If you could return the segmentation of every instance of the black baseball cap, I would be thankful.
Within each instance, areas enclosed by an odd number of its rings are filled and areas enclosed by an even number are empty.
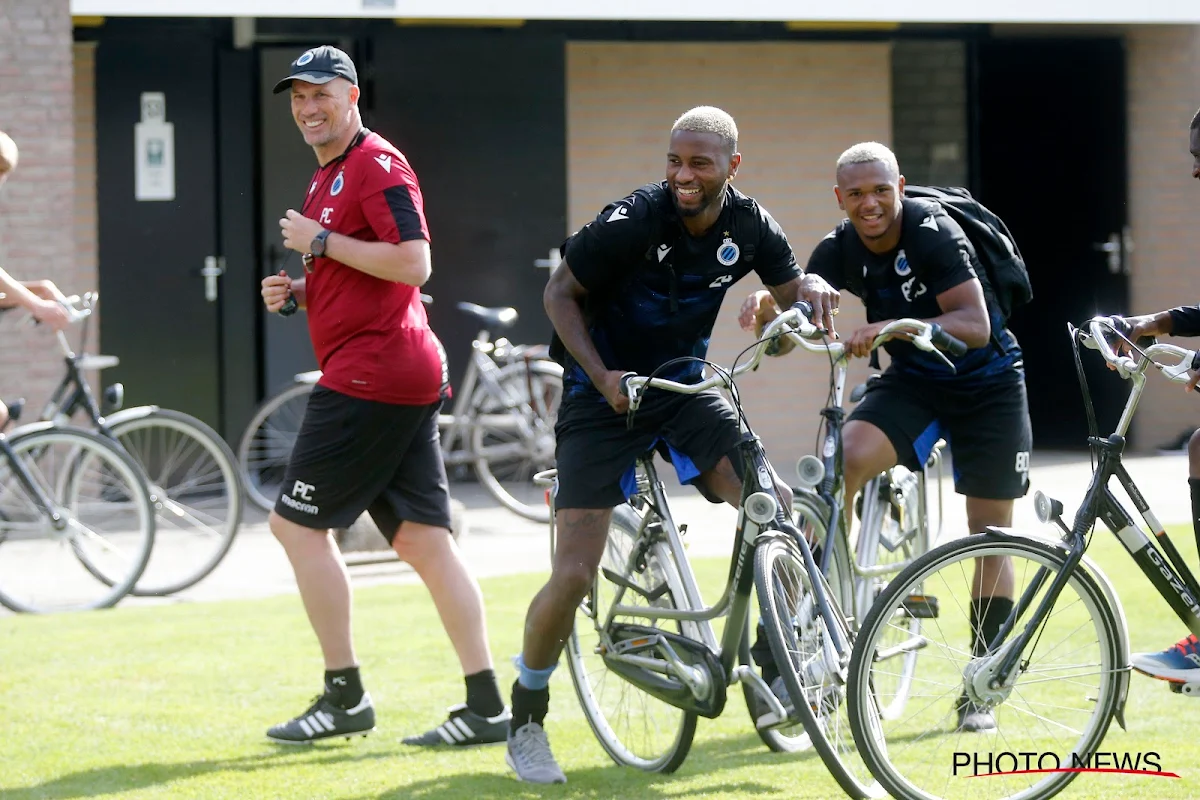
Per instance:
[[[324,45],[306,51],[291,63],[290,74],[275,85],[273,92],[277,94],[290,88],[293,80],[297,79],[314,84],[324,84],[338,77],[346,78],[354,85],[358,85],[357,74],[353,61],[344,51],[329,45]]]

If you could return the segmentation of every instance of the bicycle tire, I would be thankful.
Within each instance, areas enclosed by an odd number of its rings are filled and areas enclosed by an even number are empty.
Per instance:
[[[927,552],[902,571],[879,597],[862,626],[852,654],[849,675],[849,707],[851,724],[858,748],[871,771],[892,796],[906,800],[927,800],[940,797],[912,784],[889,759],[885,729],[870,736],[861,712],[865,701],[874,706],[876,691],[870,679],[881,628],[889,623],[915,586],[926,586],[942,567],[984,556],[1026,557],[1043,565],[1060,569],[1064,563],[1062,546],[1030,538],[1008,534],[991,532],[962,537]],[[1103,687],[1087,699],[1096,709],[1090,716],[1088,729],[1070,752],[1094,752],[1104,738],[1113,717],[1120,693],[1117,672],[1123,669],[1118,619],[1105,594],[1087,568],[1082,566],[1073,571],[1066,585],[1075,591],[1098,633],[1097,649],[1101,659],[1100,674],[1105,676]],[[1032,800],[1053,797],[1078,776],[1077,772],[1052,773],[1028,789],[1006,796],[1006,800]],[[1072,652],[1071,669],[1083,658]],[[1004,749],[1021,749],[1007,740]],[[966,737],[977,737],[981,734],[966,733]],[[1073,686],[1073,695],[1082,691]]]
[[[695,713],[677,709],[645,693],[605,667],[602,660],[599,665],[600,679],[596,682],[584,661],[588,654],[595,655],[593,645],[596,639],[595,618],[601,618],[606,612],[598,607],[598,596],[602,594],[606,600],[611,597],[606,588],[612,586],[599,569],[590,595],[581,604],[575,615],[575,623],[565,647],[570,674],[582,711],[598,742],[615,763],[651,772],[672,773],[685,761],[694,737],[698,718]],[[624,696],[637,695],[647,700],[678,728],[663,752],[643,756],[633,751],[630,744],[621,739],[596,696],[606,679],[616,681]],[[633,581],[639,576],[626,575],[628,553],[624,548],[637,544],[641,519],[627,506],[621,506],[614,511],[602,564]],[[677,607],[674,598],[684,596],[682,582],[667,548],[656,542],[647,552],[645,573],[651,572],[652,565],[657,565],[669,590],[660,600],[666,600],[670,607]],[[680,623],[686,636],[690,623]],[[712,676],[723,681],[725,676]],[[633,719],[626,715],[625,722]]]
[[[157,408],[143,415],[117,420],[112,426],[113,435],[141,467],[156,498],[157,517],[155,547],[148,565],[130,593],[136,596],[167,596],[191,587],[211,573],[228,553],[240,526],[243,508],[242,480],[232,451],[214,430],[195,417],[173,410]],[[216,513],[223,512],[222,518],[206,526],[200,514],[214,516],[197,508],[190,508],[181,500],[181,496],[196,496],[198,503],[202,498],[196,490],[205,486],[172,485],[164,483],[177,475],[178,463],[174,456],[191,456],[191,451],[167,454],[151,436],[138,435],[155,430],[175,432],[187,438],[211,460],[220,482],[221,492],[212,503],[204,502]],[[198,530],[208,528],[211,545],[202,547],[197,561],[193,562],[191,544],[180,540],[190,530]],[[159,554],[166,554],[163,547],[179,549],[176,545],[188,548],[182,570],[168,570],[166,558],[155,558]],[[181,476],[190,482],[198,480],[191,468]]]
[[[787,687],[796,713],[830,774],[849,796],[856,799],[882,797],[882,787],[855,776],[847,762],[855,757],[849,750],[853,738],[841,739],[840,720],[833,721],[837,742],[832,742],[822,720],[840,715],[839,707],[844,703],[844,689],[835,673],[840,671],[840,665],[831,668],[823,654],[829,647],[823,641],[829,635],[820,631],[826,623],[818,612],[813,618],[812,629],[816,631],[813,658],[806,658],[799,652],[794,659],[791,643],[797,640],[795,620],[806,616],[801,610],[811,589],[805,588],[804,579],[812,580],[795,545],[787,538],[778,535],[769,537],[756,548],[754,577],[764,623],[775,662]],[[783,564],[790,576],[786,587],[776,576],[776,564]],[[827,597],[837,617],[841,614],[837,599],[832,590],[826,587]],[[789,604],[785,609],[775,591],[776,587],[792,592],[794,597],[781,598]],[[813,701],[826,710],[819,721],[811,705]],[[842,632],[850,642],[854,638],[842,619]],[[847,748],[846,759],[840,751]],[[807,633],[799,638],[812,638]]]
[[[315,385],[311,383],[295,382],[277,394],[263,401],[248,424],[238,444],[237,461],[247,498],[261,510],[269,512],[274,509],[285,470],[298,434],[304,406]],[[272,427],[265,427],[277,412],[282,412]]]
[[[35,423],[9,436],[9,443],[18,459],[28,455],[35,464],[26,464],[26,469],[60,510],[67,512],[70,522],[60,541],[67,542],[69,533],[87,532],[86,536],[69,536],[70,563],[79,565],[89,576],[78,575],[89,585],[95,574],[83,549],[97,540],[105,541],[105,549],[119,550],[127,572],[111,582],[97,581],[104,588],[97,597],[54,607],[22,598],[0,586],[0,603],[17,612],[36,613],[88,610],[113,606],[128,594],[145,569],[154,544],[155,512],[145,480],[135,461],[114,442],[94,432],[71,427]],[[12,465],[4,461],[3,466],[9,471],[4,482],[0,512],[0,544],[8,543],[22,516],[30,516],[34,505],[11,473]],[[49,580],[37,571],[48,566],[48,558],[26,560],[2,559],[25,572],[26,582],[36,582],[38,586],[63,588],[82,585],[55,568]],[[119,548],[94,530],[122,505],[132,512],[111,535],[124,539]],[[92,487],[89,477],[93,475],[99,482],[95,498],[83,493]],[[40,511],[33,511],[42,522],[34,524],[43,528],[49,524]],[[49,462],[61,463],[62,472],[47,476],[55,465]],[[13,544],[30,542],[28,537],[12,539]],[[91,511],[96,509],[102,511],[92,523]]]
[[[504,392],[504,399],[497,398],[486,385],[477,388],[468,412],[471,448],[475,475],[499,503],[524,518],[539,522],[549,522],[549,508],[544,499],[544,488],[533,483],[533,474],[554,467],[554,423],[562,396],[562,366],[550,361],[534,360],[506,365],[499,370],[495,380]],[[531,383],[534,394],[540,394],[532,408],[537,417],[531,423],[513,403],[529,404]],[[517,441],[504,441],[513,439],[508,428],[516,429]],[[501,424],[507,416],[512,425]]]
[[[760,739],[772,752],[789,753],[803,752],[811,748],[811,741],[802,724],[785,728],[771,728],[761,729],[757,727],[758,711],[758,697],[747,681],[743,681],[743,695],[752,722]],[[738,658],[740,664],[754,668],[750,647],[751,616],[748,610],[745,630],[739,645]]]

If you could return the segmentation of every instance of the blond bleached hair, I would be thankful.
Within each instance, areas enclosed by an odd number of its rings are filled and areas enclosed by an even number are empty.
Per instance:
[[[738,132],[736,124],[731,115],[719,108],[711,106],[700,106],[687,111],[677,119],[672,127],[672,134],[676,131],[684,131],[715,134],[721,138],[723,144],[730,154],[737,152]]]
[[[900,177],[900,171],[895,154],[886,146],[878,142],[870,141],[856,144],[846,150],[838,157],[835,171],[839,174],[843,167],[851,165],[869,163],[881,163],[888,169],[891,177],[896,180]]]

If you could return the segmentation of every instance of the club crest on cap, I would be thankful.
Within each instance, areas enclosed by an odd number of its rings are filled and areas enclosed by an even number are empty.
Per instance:
[[[296,66],[302,66],[306,65],[312,61],[314,57],[314,50],[309,50],[301,55],[296,61]]]

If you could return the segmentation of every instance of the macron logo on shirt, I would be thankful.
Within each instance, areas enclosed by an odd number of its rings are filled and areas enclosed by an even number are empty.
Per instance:
[[[386,172],[390,173],[390,169],[392,161],[392,156],[385,154],[379,154],[375,159]]]
[[[628,211],[625,206],[619,205],[614,210],[607,219],[606,222],[613,222],[628,219]]]
[[[933,215],[929,215],[920,223],[920,227],[925,227],[937,232],[939,228]]]

